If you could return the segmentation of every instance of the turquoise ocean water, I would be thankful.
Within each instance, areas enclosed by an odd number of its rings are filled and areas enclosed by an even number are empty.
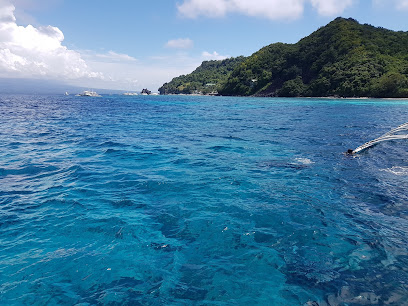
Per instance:
[[[152,97],[105,96],[101,98],[53,96],[4,96],[0,97],[0,305],[200,305],[283,305],[408,305],[408,142],[398,141],[383,143],[353,158],[342,153],[380,135],[408,120],[408,101],[296,99],[276,99],[166,96]]]

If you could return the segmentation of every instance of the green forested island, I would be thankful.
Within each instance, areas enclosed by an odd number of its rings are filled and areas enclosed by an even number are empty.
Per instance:
[[[247,58],[241,57],[228,59],[223,61],[209,61],[205,62],[191,74],[175,78],[170,82],[163,85],[159,90],[161,94],[169,94],[202,92],[203,94],[216,91],[221,95],[234,96],[240,96],[321,97],[331,96],[346,97],[408,97],[408,32],[397,32],[360,23],[353,19],[338,18],[295,44],[276,43],[265,47]]]
[[[189,94],[201,92],[203,94],[208,94],[217,91],[227,80],[232,71],[246,58],[242,57],[232,58],[221,60],[204,61],[195,71],[190,74],[177,77],[170,82],[163,85],[158,91],[162,94]]]

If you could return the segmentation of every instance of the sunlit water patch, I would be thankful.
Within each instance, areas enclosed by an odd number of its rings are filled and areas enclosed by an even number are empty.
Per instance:
[[[354,157],[343,155],[348,148],[354,148],[408,120],[408,104],[403,101],[227,98],[217,97],[137,97],[113,96],[98,98],[43,96],[3,96],[0,102],[0,304],[12,305],[25,304],[42,305],[46,304],[233,305],[252,303],[258,305],[402,305],[408,303],[408,187],[407,143],[402,140],[382,143]]]

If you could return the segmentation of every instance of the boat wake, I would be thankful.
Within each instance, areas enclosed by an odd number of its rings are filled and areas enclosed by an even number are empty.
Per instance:
[[[408,176],[408,167],[395,166],[391,168],[384,169],[380,170],[383,171],[388,172],[398,176]]]

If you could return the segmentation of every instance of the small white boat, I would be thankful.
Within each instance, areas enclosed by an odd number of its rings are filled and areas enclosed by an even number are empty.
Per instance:
[[[65,95],[68,96],[70,94],[67,92],[65,92]]]
[[[102,97],[94,91],[85,91],[82,93],[78,94],[78,96],[82,96],[95,97]]]
[[[139,94],[130,92],[126,92],[122,95],[129,96],[136,96]]]

